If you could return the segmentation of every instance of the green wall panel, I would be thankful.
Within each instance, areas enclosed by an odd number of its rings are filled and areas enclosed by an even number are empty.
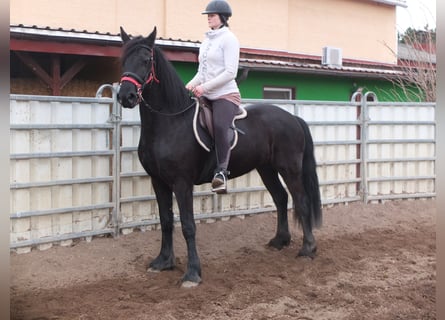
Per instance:
[[[403,96],[400,89],[395,89],[392,83],[385,79],[378,80],[376,79],[356,78],[336,76],[327,76],[307,75],[291,73],[265,72],[250,71],[247,78],[240,83],[239,87],[243,98],[259,99],[263,98],[263,88],[266,86],[274,87],[275,86],[295,88],[297,100],[347,101],[349,101],[351,94],[358,88],[363,88],[364,92],[371,91],[376,93],[380,101],[391,101],[406,100],[399,97]],[[188,82],[195,74],[197,70],[197,64],[193,63],[179,62],[173,62],[174,65],[184,83]],[[399,93],[394,94],[394,90]]]

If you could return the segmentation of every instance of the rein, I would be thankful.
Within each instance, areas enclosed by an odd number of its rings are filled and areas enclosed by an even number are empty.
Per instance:
[[[173,113],[168,113],[164,112],[154,109],[144,100],[143,101],[149,110],[151,112],[164,116],[176,116],[181,114],[187,111],[197,104],[197,102],[198,102],[196,98],[191,98],[195,101],[188,106],[184,109],[180,111]]]

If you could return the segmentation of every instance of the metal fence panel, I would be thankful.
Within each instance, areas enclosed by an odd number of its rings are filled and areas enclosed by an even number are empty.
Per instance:
[[[431,196],[435,193],[435,103],[418,103],[414,104],[404,103],[391,103],[369,102],[367,106],[367,126],[368,130],[367,137],[367,174],[366,178],[368,187],[366,201],[399,198],[411,198]]]
[[[11,248],[25,251],[36,245],[43,249],[56,242],[66,246],[75,238],[90,238],[94,235],[127,233],[136,228],[144,230],[159,227],[159,220],[156,200],[150,181],[138,160],[137,152],[140,130],[139,111],[120,108],[116,100],[116,87],[105,85],[98,90],[97,98],[55,97],[11,95],[10,177],[11,185]],[[298,115],[308,122],[313,136],[323,205],[356,201],[377,201],[395,198],[435,197],[435,104],[405,104],[369,102],[364,99],[358,102],[338,102],[267,100],[293,114]],[[273,211],[275,207],[258,174],[254,171],[246,175],[229,181],[230,194],[218,195],[211,192],[208,184],[194,187],[195,218],[210,221],[231,216]],[[101,91],[110,88],[114,98],[101,98]],[[261,103],[266,101],[245,99],[242,104]],[[176,202],[173,209],[178,220]]]
[[[71,239],[79,235],[86,236],[112,232],[109,228],[110,214],[113,206],[111,194],[113,179],[111,167],[113,154],[110,139],[110,133],[113,127],[107,122],[110,112],[110,99],[103,101],[95,99],[64,98],[25,96],[11,96],[10,118],[11,130],[10,138],[11,226],[11,247],[38,245],[42,248],[49,246],[54,239],[60,239],[62,245],[71,243]]]
[[[320,182],[320,191],[324,205],[361,200],[360,187],[360,141],[357,133],[360,129],[360,122],[358,118],[358,104],[353,102],[300,101],[278,100],[266,100],[270,103],[275,104],[287,111],[304,119],[309,125],[315,146],[315,154],[318,166],[317,170]],[[261,103],[265,100],[245,99],[245,104]]]

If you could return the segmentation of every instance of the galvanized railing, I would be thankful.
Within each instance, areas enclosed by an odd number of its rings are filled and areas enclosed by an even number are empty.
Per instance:
[[[116,99],[117,86],[103,85],[99,89],[95,98],[57,97],[11,95],[11,240],[10,247],[17,249],[54,243],[69,244],[74,238],[87,238],[107,234],[116,235],[138,229],[156,228],[159,223],[155,198],[149,179],[138,162],[136,148],[139,135],[139,115],[137,110],[122,110]],[[314,140],[323,205],[361,201],[367,202],[409,198],[427,198],[435,196],[435,103],[379,103],[373,93],[362,96],[354,96],[350,102],[267,100],[304,119],[309,123]],[[196,186],[194,194],[196,219],[204,220],[274,211],[274,204],[256,173],[252,173],[230,181],[230,194],[221,196],[212,193],[208,185]],[[263,100],[244,99],[244,104],[265,102]],[[103,90],[111,90],[112,98],[102,97]]]

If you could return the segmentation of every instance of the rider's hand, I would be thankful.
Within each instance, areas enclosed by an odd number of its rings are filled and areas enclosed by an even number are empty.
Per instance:
[[[204,91],[204,89],[202,85],[199,85],[195,87],[191,90],[195,96],[199,98],[200,97],[203,95]]]

